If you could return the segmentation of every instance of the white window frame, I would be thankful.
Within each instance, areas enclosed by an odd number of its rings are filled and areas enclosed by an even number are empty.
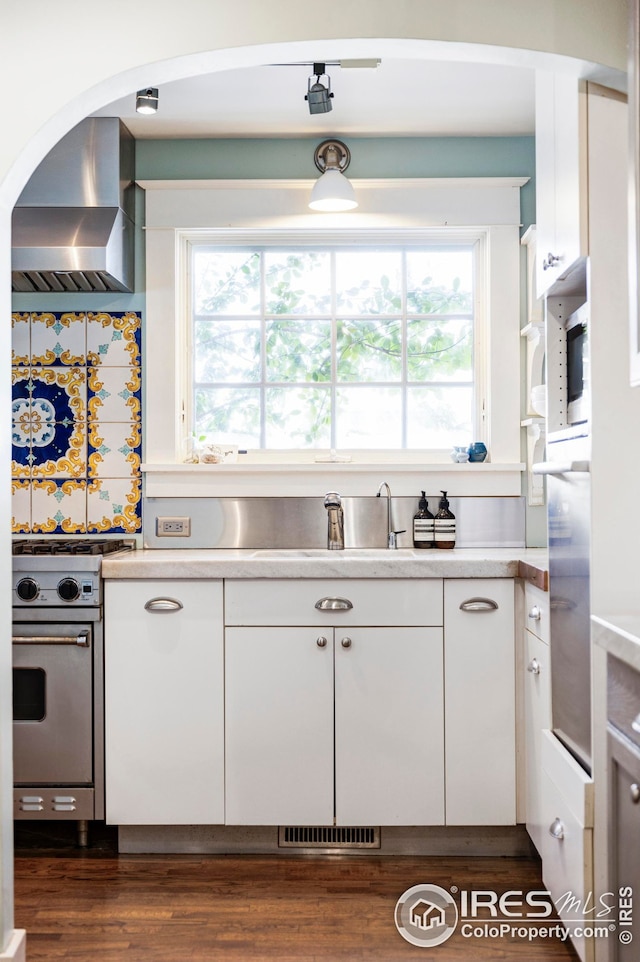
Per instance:
[[[521,494],[520,463],[520,285],[519,190],[527,178],[474,178],[468,179],[353,181],[361,204],[357,211],[337,215],[311,213],[306,206],[312,181],[268,181],[140,182],[146,193],[146,333],[144,343],[145,369],[145,491],[147,496],[202,495],[316,494],[326,483],[340,477],[344,495],[367,493],[377,478],[393,479],[397,494],[414,494],[419,478],[435,473],[438,487],[446,487],[453,494]],[[342,236],[347,244],[363,230],[386,243],[403,242],[411,233],[417,238],[455,237],[478,242],[486,265],[475,288],[480,310],[485,303],[491,324],[477,324],[478,331],[486,330],[486,340],[475,345],[480,352],[478,397],[484,398],[484,439],[490,452],[490,462],[480,465],[453,465],[445,452],[401,451],[379,452],[353,451],[350,464],[316,464],[317,451],[265,451],[241,457],[236,465],[186,465],[186,414],[189,401],[189,324],[185,322],[189,246],[194,240],[232,234],[239,242],[267,235],[285,244],[301,232],[310,231],[318,238]]]

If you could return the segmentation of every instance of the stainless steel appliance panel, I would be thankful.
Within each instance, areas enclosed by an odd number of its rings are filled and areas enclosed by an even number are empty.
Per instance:
[[[555,733],[587,771],[591,771],[590,644],[590,439],[588,435],[571,436],[570,432],[556,438],[550,437],[548,448],[547,480],[549,537],[550,643],[552,703],[552,725]]]
[[[93,781],[93,645],[91,624],[17,624],[13,626],[14,721],[14,780],[17,785],[91,785]]]

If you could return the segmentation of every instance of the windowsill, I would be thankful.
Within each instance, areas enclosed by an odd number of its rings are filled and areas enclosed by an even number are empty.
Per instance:
[[[450,461],[437,463],[390,461],[315,462],[297,463],[290,461],[248,463],[241,460],[235,463],[205,464],[184,463],[142,464],[141,469],[145,477],[145,493],[147,497],[230,496],[316,496],[319,489],[337,487],[344,496],[356,496],[374,493],[382,480],[388,481],[395,495],[414,495],[423,488],[431,493],[445,489],[452,496],[519,496],[521,492],[521,476],[526,466],[522,463],[503,463],[487,462],[458,464]]]

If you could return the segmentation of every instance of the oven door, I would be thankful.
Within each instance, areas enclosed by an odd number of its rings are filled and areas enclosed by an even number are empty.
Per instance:
[[[93,645],[91,624],[45,624],[36,622],[13,624],[13,693],[14,781],[16,785],[91,785],[93,781],[93,672],[92,667]]]

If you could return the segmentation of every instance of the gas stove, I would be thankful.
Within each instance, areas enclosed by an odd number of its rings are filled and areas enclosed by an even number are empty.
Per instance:
[[[95,540],[87,539],[42,539],[14,541],[12,546],[13,562],[13,607],[47,607],[65,605],[92,607],[102,604],[101,572],[102,556],[118,552],[132,550],[135,542],[122,539]]]

